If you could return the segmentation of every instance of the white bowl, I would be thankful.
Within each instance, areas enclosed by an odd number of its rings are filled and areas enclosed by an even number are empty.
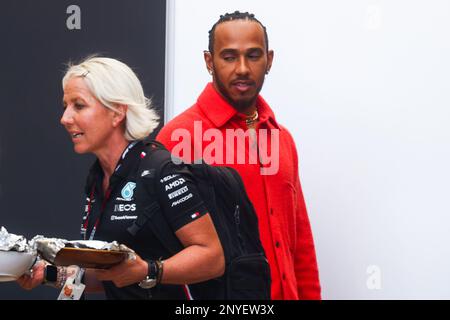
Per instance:
[[[30,269],[36,260],[36,254],[29,253],[25,252],[7,251],[0,251],[0,282],[11,281],[15,280],[21,276]]]

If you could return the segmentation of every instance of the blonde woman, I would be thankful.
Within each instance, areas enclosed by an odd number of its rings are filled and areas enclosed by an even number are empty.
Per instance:
[[[86,270],[84,280],[87,292],[104,291],[108,299],[195,299],[188,285],[203,282],[221,276],[225,269],[223,250],[208,211],[199,195],[194,182],[180,172],[180,166],[173,163],[165,166],[158,180],[158,202],[174,233],[184,248],[173,256],[151,231],[155,228],[144,227],[133,239],[126,230],[145,209],[137,196],[139,187],[136,183],[140,161],[150,153],[148,144],[143,142],[158,125],[158,117],[152,107],[150,100],[145,97],[142,87],[135,73],[125,64],[115,59],[100,57],[92,57],[76,65],[70,65],[62,81],[64,93],[63,101],[64,111],[61,120],[73,143],[75,152],[80,154],[93,153],[97,158],[90,171],[85,189],[87,202],[81,229],[82,238],[89,240],[118,241],[132,248],[137,254],[136,259],[129,259],[107,270]],[[42,263],[36,265],[31,276],[25,275],[18,280],[19,284],[26,289],[31,289],[44,282],[45,268],[53,268]],[[168,196],[175,190],[170,187],[176,179],[177,189],[184,188],[181,196]],[[58,274],[57,279],[62,279],[67,270],[63,267],[54,268]]]

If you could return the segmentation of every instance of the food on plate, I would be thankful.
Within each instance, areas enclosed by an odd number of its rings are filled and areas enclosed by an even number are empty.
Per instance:
[[[14,281],[32,268],[37,258],[36,250],[29,245],[25,237],[9,233],[4,227],[1,227],[0,232],[0,282],[9,281]]]

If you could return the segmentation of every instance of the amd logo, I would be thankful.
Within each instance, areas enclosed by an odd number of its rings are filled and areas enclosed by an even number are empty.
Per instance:
[[[185,179],[184,178],[180,178],[176,180],[165,186],[165,190],[167,191],[173,189],[171,188],[176,187],[184,183],[185,181]]]

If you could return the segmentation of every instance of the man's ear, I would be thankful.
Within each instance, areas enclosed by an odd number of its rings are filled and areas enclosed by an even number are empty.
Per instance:
[[[116,106],[116,112],[114,112],[113,119],[113,126],[116,127],[120,125],[121,123],[125,121],[126,115],[128,108],[128,107],[129,106],[120,104]]]
[[[213,73],[213,58],[211,52],[207,51],[204,51],[204,58],[208,72],[211,76]]]
[[[267,63],[266,74],[268,74],[272,66],[273,59],[274,57],[274,52],[273,50],[269,50],[268,53]]]

